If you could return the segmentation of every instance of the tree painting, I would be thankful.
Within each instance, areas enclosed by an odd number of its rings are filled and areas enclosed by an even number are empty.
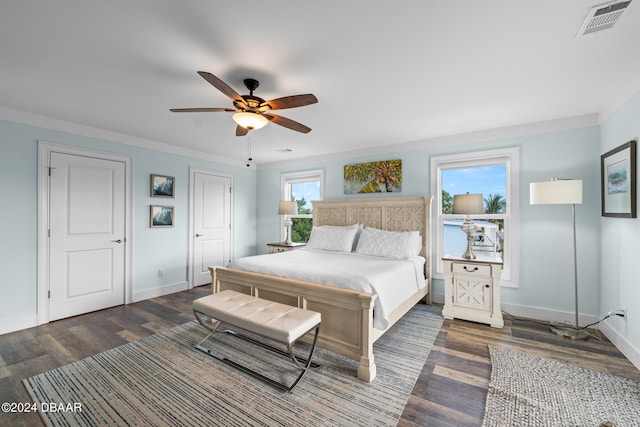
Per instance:
[[[402,160],[399,159],[385,161],[367,162],[358,164],[344,165],[344,194],[363,193],[397,192],[401,191],[402,185]]]

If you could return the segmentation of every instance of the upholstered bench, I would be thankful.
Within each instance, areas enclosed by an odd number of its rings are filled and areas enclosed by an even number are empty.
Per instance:
[[[262,299],[230,290],[226,290],[221,292],[197,299],[193,303],[194,314],[199,323],[211,332],[197,344],[196,348],[275,387],[291,392],[302,378],[309,368],[319,366],[311,362],[317,341],[321,320],[320,313]],[[287,345],[288,353],[233,331],[225,331],[281,354],[290,356],[297,367],[302,370],[291,386],[276,381],[225,357],[218,355],[213,351],[202,344],[214,334],[221,323],[250,332]],[[292,347],[295,342],[315,328],[315,333],[308,357],[305,359],[295,356]],[[206,317],[218,321],[213,323],[207,321]]]

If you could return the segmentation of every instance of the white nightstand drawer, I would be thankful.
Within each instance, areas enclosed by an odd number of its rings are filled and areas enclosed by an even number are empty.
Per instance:
[[[480,265],[472,263],[453,263],[452,268],[454,274],[472,274],[488,276],[491,274],[491,265]]]

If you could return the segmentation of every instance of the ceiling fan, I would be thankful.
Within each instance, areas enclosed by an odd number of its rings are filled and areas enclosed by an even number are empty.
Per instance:
[[[241,95],[219,78],[208,72],[198,71],[200,76],[231,99],[235,108],[191,108],[169,109],[173,112],[234,112],[233,119],[237,124],[236,136],[244,136],[251,130],[258,129],[271,122],[305,134],[311,131],[311,128],[293,120],[274,114],[270,114],[270,111],[279,110],[310,105],[318,102],[317,98],[312,94],[293,95],[279,98],[268,101],[253,95],[253,91],[259,87],[259,81],[250,78],[244,79],[244,84],[249,91],[249,95]]]

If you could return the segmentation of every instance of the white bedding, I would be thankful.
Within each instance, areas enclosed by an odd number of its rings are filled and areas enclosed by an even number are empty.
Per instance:
[[[228,265],[232,268],[329,285],[376,294],[374,309],[374,328],[385,330],[389,324],[387,315],[410,296],[425,286],[424,270],[425,258],[419,256],[409,259],[394,259],[366,256],[353,253],[342,253],[304,248],[286,252],[254,256],[236,259]]]

